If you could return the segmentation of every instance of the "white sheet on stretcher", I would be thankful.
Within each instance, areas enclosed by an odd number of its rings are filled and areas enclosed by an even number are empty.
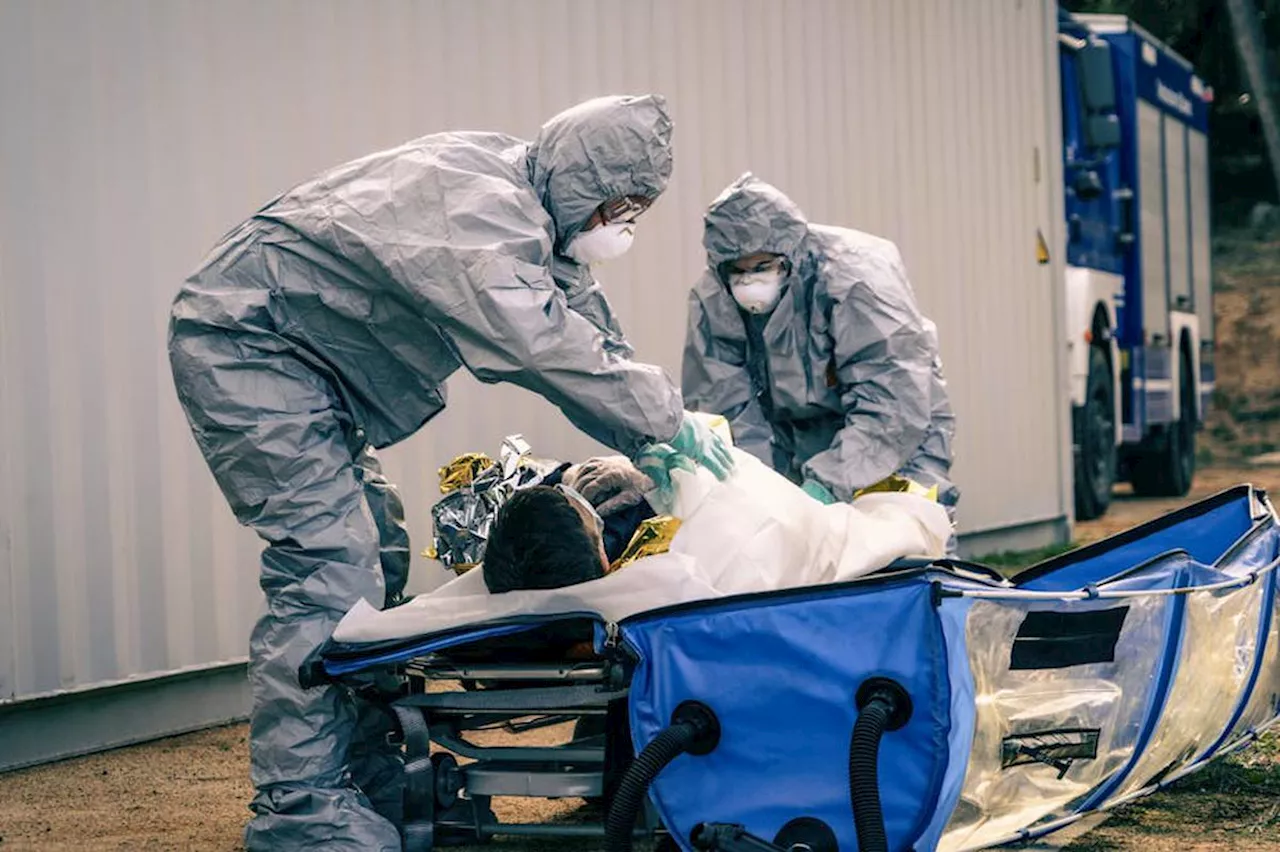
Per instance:
[[[849,504],[823,506],[749,454],[735,449],[736,471],[723,483],[701,468],[697,474],[674,473],[672,505],[654,506],[683,520],[668,553],[640,559],[601,579],[558,589],[488,593],[479,567],[397,608],[381,612],[362,600],[340,621],[333,635],[339,642],[358,643],[407,638],[513,615],[593,612],[609,622],[663,606],[730,595],[845,581],[877,571],[899,558],[911,556],[941,557],[952,528],[944,508],[924,498],[902,493],[869,494]]]

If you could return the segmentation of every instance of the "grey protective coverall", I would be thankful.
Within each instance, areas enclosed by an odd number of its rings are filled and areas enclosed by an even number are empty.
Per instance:
[[[445,378],[463,366],[483,382],[511,382],[546,397],[585,433],[630,456],[646,443],[671,440],[682,422],[681,394],[663,369],[636,363],[604,296],[586,268],[560,255],[602,202],[623,195],[658,196],[671,177],[671,124],[662,97],[600,97],[553,117],[531,143],[493,132],[436,133],[340,166],[282,194],[224,237],[186,282],[172,308],[169,347],[175,384],[197,442],[237,518],[266,540],[260,574],[269,609],[252,632],[250,647],[252,779],[257,790],[245,839],[249,849],[398,849],[398,758],[384,745],[385,719],[335,686],[301,690],[297,670],[360,597],[377,606],[396,602],[404,588],[410,555],[400,499],[381,475],[373,452],[410,436],[445,407]]]
[[[705,217],[704,241],[709,267],[691,291],[681,387],[688,409],[723,414],[729,419],[735,443],[795,481],[816,480],[842,501],[895,473],[938,488],[940,502],[952,508],[960,495],[950,480],[954,418],[946,392],[935,325],[920,314],[898,250],[890,241],[849,229],[809,224],[797,206],[777,189],[747,173],[732,184],[711,204]],[[728,262],[761,252],[784,255],[789,265],[781,300],[770,314],[753,315],[741,310],[730,293],[724,271]]]

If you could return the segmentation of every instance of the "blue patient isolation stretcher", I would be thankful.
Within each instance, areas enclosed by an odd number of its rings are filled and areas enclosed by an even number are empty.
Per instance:
[[[1276,590],[1280,535],[1276,516],[1265,494],[1243,485],[1132,530],[1033,566],[1009,580],[978,564],[902,562],[855,582],[701,601],[640,613],[612,625],[587,612],[504,620],[392,642],[328,646],[303,678],[336,680],[388,705],[399,721],[406,762],[404,846],[415,851],[502,834],[596,836],[604,849],[626,849],[642,835],[685,849],[969,850],[1028,840],[1153,791],[1256,739],[1280,714],[1280,603]],[[594,824],[501,825],[488,807],[494,794],[599,799],[608,814]],[[561,746],[477,746],[467,734],[497,727],[515,733],[573,720],[575,738]],[[595,642],[590,660],[566,657],[568,645],[584,637]],[[377,692],[368,676],[395,673],[396,690]],[[432,681],[462,681],[464,691],[428,691]]]

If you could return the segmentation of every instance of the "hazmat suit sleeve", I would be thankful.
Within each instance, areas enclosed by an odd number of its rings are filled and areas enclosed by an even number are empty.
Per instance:
[[[670,440],[680,427],[684,410],[680,394],[664,369],[630,360],[627,347],[617,347],[595,322],[570,309],[564,293],[557,287],[548,269],[510,254],[493,252],[453,253],[463,266],[463,276],[432,276],[418,285],[434,291],[427,300],[431,318],[451,341],[461,361],[483,383],[510,382],[538,394],[557,406],[575,426],[605,445],[632,457],[645,444]]]
[[[381,317],[379,299],[406,299],[441,332],[459,359],[481,382],[510,382],[543,396],[562,410],[574,425],[605,445],[630,455],[643,445],[675,437],[683,417],[682,401],[673,381],[662,369],[629,360],[630,352],[601,293],[554,255],[548,215],[535,194],[520,184],[520,170],[511,165],[524,149],[521,142],[503,137],[456,134],[444,142],[428,137],[393,151],[354,162],[283,198],[260,216],[282,222],[387,286],[371,295],[356,286],[328,297],[348,310],[359,308],[375,326]],[[402,346],[411,359],[420,328],[378,325],[385,346]],[[592,314],[590,318],[569,308],[569,296]]]
[[[749,453],[767,465],[772,465],[772,430],[753,386],[748,368],[745,332],[735,310],[731,319],[727,316],[716,318],[724,312],[714,305],[709,310],[704,299],[704,291],[711,286],[722,289],[717,281],[703,281],[690,293],[686,337],[683,356],[681,388],[687,410],[723,415],[729,421],[735,446]]]
[[[899,471],[923,441],[930,424],[932,370],[936,354],[935,338],[928,333],[899,260],[879,256],[871,258],[846,286],[832,286],[828,329],[833,341],[833,364],[845,415],[845,426],[835,435],[830,448],[811,457],[802,468],[804,478],[819,481],[842,501],[851,500],[855,492]]]

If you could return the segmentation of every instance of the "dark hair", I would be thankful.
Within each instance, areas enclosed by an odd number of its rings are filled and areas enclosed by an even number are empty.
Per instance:
[[[522,589],[553,589],[598,578],[604,574],[598,544],[589,534],[581,514],[563,494],[551,487],[535,486],[517,491],[499,509],[490,530],[483,560],[483,574],[486,585],[492,594]]]

